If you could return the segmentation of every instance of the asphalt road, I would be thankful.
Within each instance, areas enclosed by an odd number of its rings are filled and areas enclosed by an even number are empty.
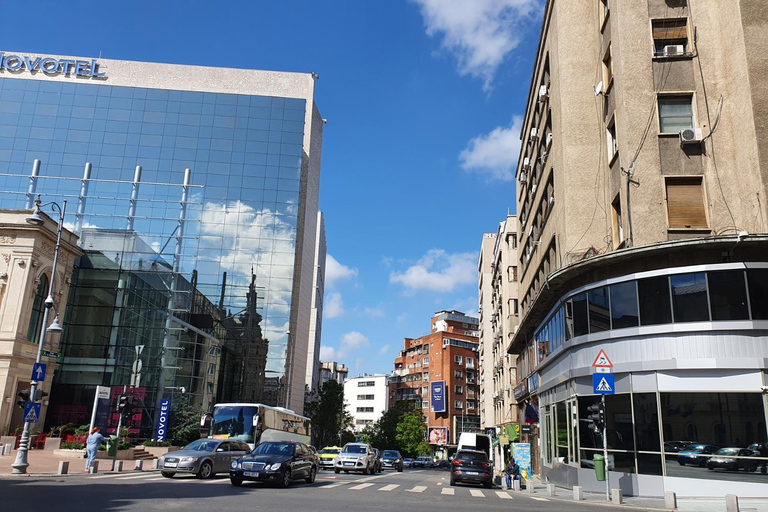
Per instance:
[[[544,497],[542,493],[532,496],[522,492],[515,493],[496,487],[490,489],[467,485],[449,486],[447,470],[429,469],[406,469],[403,473],[387,472],[371,476],[322,471],[313,485],[296,480],[287,490],[258,483],[244,483],[242,487],[233,487],[224,474],[205,481],[186,476],[167,479],[154,472],[145,472],[96,475],[73,475],[62,477],[22,477],[0,480],[0,510],[17,512],[149,511],[195,510],[292,512],[306,510],[316,512],[393,511],[416,510],[420,512],[471,511],[481,507],[485,510],[533,510],[543,512],[562,512],[564,505],[572,512],[595,511],[594,504],[568,502]],[[623,507],[601,507],[600,511],[618,510]]]

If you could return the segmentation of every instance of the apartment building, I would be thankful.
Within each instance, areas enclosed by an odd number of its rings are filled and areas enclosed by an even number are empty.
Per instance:
[[[351,415],[354,430],[359,433],[367,426],[372,425],[379,420],[388,407],[388,400],[387,375],[381,374],[370,375],[365,374],[361,376],[348,378],[343,382],[344,390],[344,400],[346,409]]]
[[[667,491],[696,496],[768,496],[764,475],[746,473],[736,477],[677,462],[675,447],[686,441],[743,448],[766,441],[766,362],[768,358],[768,209],[766,198],[768,139],[761,131],[768,123],[768,66],[765,59],[767,15],[760,0],[677,0],[562,2],[547,0],[546,4],[521,137],[516,189],[519,246],[520,326],[506,349],[518,357],[518,408],[522,419],[540,423],[529,438],[541,459],[533,470],[552,483],[599,491],[605,483],[595,481],[593,456],[602,449],[602,436],[590,427],[587,408],[598,400],[591,367],[602,349],[609,358],[615,383],[605,401],[611,481],[626,493],[661,496]]]
[[[333,380],[342,385],[348,375],[348,368],[343,363],[333,362],[320,362],[320,387],[328,381]]]

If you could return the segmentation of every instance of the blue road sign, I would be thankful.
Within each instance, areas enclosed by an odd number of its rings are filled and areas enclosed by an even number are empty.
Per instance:
[[[42,363],[34,363],[31,379],[32,381],[41,382],[45,380],[47,365]]]
[[[39,422],[41,407],[41,403],[35,403],[29,402],[25,404],[24,413],[24,422],[35,423]]]
[[[611,373],[593,373],[593,390],[594,394],[611,395],[615,394],[615,376]]]

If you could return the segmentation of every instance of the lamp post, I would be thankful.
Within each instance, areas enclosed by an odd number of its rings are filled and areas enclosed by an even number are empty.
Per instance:
[[[59,206],[56,202],[41,203],[40,194],[35,201],[35,208],[31,216],[25,219],[27,223],[37,226],[43,226],[45,221],[41,216],[41,207],[51,205],[59,214],[56,243],[47,298],[44,302],[44,313],[42,325],[47,326],[50,311],[54,306],[53,293],[57,266],[67,201],[63,200],[63,206]],[[27,458],[30,434],[30,422],[25,422],[19,447],[15,461],[12,465],[13,474],[25,474],[29,465]],[[46,332],[61,332],[62,328],[58,320],[58,312],[52,325],[41,330],[38,345],[36,363],[40,364]],[[30,399],[34,401],[37,390],[38,384],[33,375],[31,380]]]

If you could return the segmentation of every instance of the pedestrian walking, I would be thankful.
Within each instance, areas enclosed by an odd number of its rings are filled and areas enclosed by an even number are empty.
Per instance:
[[[508,489],[512,489],[512,480],[520,480],[520,468],[516,463],[514,458],[511,458],[506,468],[506,484]]]
[[[106,442],[107,440],[100,432],[100,428],[97,426],[92,429],[86,441],[86,452],[87,458],[85,466],[86,473],[88,472],[93,461],[96,458],[98,450],[101,444]]]

